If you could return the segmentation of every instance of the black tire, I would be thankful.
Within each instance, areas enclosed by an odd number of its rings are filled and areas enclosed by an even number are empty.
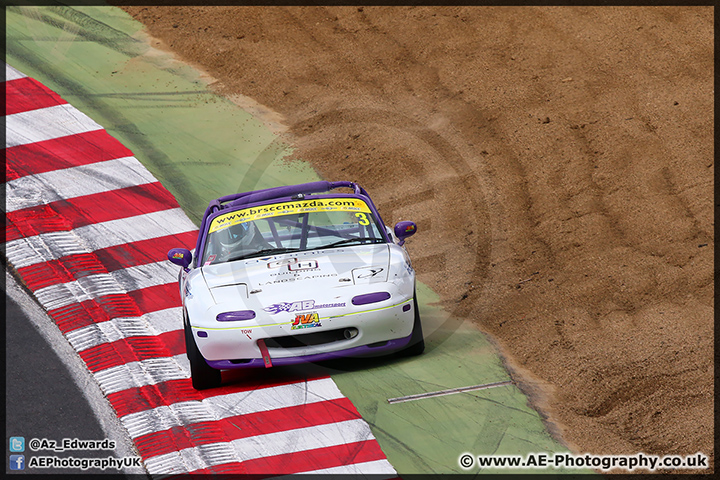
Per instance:
[[[202,390],[221,386],[221,374],[220,370],[215,369],[209,366],[199,351],[192,334],[192,330],[186,320],[184,323],[186,350],[190,364],[192,385],[196,390]]]
[[[414,313],[414,324],[410,342],[406,348],[399,352],[400,356],[406,357],[407,356],[416,356],[421,354],[424,352],[425,346],[423,332],[416,296],[413,301]]]

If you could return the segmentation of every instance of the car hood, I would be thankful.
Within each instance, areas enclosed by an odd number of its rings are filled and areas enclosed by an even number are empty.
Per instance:
[[[251,294],[263,303],[272,303],[287,297],[290,292],[295,293],[311,291],[316,293],[342,287],[387,281],[388,276],[390,256],[388,244],[375,244],[301,252],[235,261],[202,267],[203,277],[216,303],[234,302],[243,297],[247,300]]]

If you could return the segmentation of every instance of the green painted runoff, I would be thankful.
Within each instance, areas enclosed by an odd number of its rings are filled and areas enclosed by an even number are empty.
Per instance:
[[[319,180],[311,166],[294,161],[291,166],[282,160],[292,148],[257,119],[227,99],[212,93],[200,73],[152,46],[141,25],[120,9],[104,6],[57,6],[11,6],[6,8],[6,62],[51,88],[122,142],[174,196],[191,219],[198,225],[209,200],[235,192]],[[552,437],[521,391],[512,385],[390,404],[389,398],[510,380],[494,348],[476,328],[431,305],[438,297],[424,285],[418,285],[427,347],[422,357],[339,361],[325,365],[342,392],[347,395],[370,425],[386,456],[399,473],[589,473],[585,470],[485,470],[475,466],[464,470],[459,463],[460,455],[525,455],[529,453],[568,452]]]
[[[77,7],[62,6],[30,7],[13,6],[6,9],[6,57],[9,64],[52,88],[65,99],[98,123],[131,150],[136,157],[176,198],[193,222],[198,225],[210,199],[242,191],[317,180],[317,176],[310,166],[294,163],[290,167],[281,158],[290,152],[289,146],[265,127],[263,123],[225,98],[212,93],[197,71],[149,45],[142,25],[118,8],[97,6]]]

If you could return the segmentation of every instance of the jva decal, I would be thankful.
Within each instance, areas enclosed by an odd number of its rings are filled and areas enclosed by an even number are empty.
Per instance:
[[[311,313],[304,313],[296,315],[291,327],[292,330],[299,329],[317,327],[321,326],[319,315],[316,311]]]

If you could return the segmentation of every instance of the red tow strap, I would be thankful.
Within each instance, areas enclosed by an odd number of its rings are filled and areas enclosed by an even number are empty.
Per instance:
[[[264,339],[259,339],[257,343],[260,349],[264,362],[266,368],[268,368],[272,367],[272,362],[267,348],[265,344]]]

